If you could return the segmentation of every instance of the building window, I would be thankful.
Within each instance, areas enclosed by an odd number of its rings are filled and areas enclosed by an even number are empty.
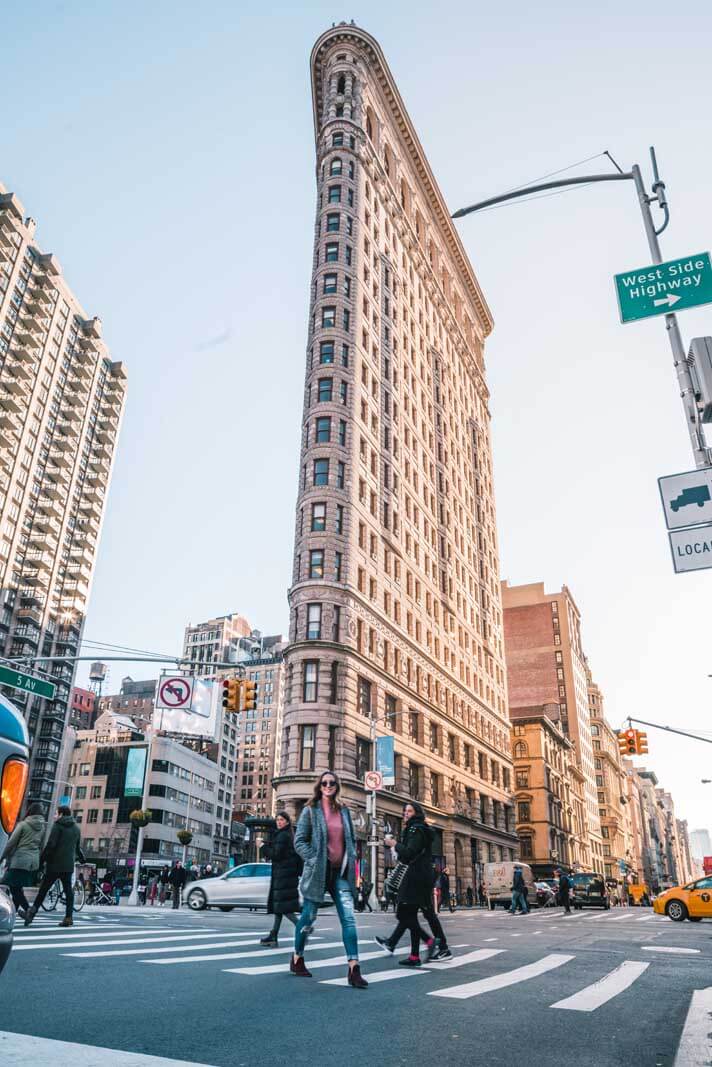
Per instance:
[[[356,741],[356,764],[355,768],[357,780],[362,781],[367,771],[372,768],[371,758],[371,742],[357,736]]]
[[[84,799],[86,796],[86,786],[81,786],[76,788],[75,799]]]
[[[309,551],[309,579],[324,578],[324,549],[314,549]]]
[[[339,244],[336,242],[331,242],[326,244],[325,249],[325,262],[338,262],[339,250]]]
[[[111,823],[113,820],[113,809],[103,809],[102,814],[102,823]]]
[[[343,145],[343,132],[335,132],[332,137],[332,147],[339,147]]]
[[[300,728],[300,769],[303,771],[314,771],[315,767],[315,739],[316,727],[312,725],[302,725]]]
[[[527,758],[528,752],[527,745],[523,742],[517,742],[514,747],[514,759]]]
[[[531,815],[530,812],[530,802],[520,802],[518,805],[518,821],[522,823],[526,823],[530,822]]]
[[[331,160],[329,172],[331,176],[340,176],[342,173],[342,160],[340,157],[336,157]]]
[[[331,417],[321,417],[316,420],[315,437],[316,443],[327,443],[330,441],[331,429]]]
[[[340,213],[329,213],[326,217],[326,232],[338,232],[340,228]]]
[[[341,360],[342,366],[347,367],[349,366],[349,353],[350,351],[348,343],[342,343]]]
[[[359,675],[357,686],[357,708],[360,714],[364,716],[370,717],[371,713],[371,709],[372,687],[370,682]]]
[[[329,726],[328,745],[328,766],[332,771],[336,764],[336,737],[337,727],[333,725]]]
[[[529,788],[529,774],[528,770],[516,770],[515,775],[515,785],[517,789],[525,788]]]
[[[87,815],[87,823],[98,823],[98,809],[89,809]]]
[[[389,694],[387,694],[385,698],[385,722],[387,727],[395,732],[397,719],[397,702],[395,697]]]
[[[529,859],[533,858],[532,839],[530,836],[526,835],[520,837],[520,854],[522,859]]]
[[[342,553],[339,551],[335,551],[335,581],[340,582],[342,579]]]
[[[338,683],[339,666],[338,661],[333,661],[331,665],[330,680],[330,686],[329,703],[333,705],[337,703]]]
[[[346,445],[346,438],[347,424],[345,420],[339,420],[338,442],[340,446],[345,447]]]
[[[320,364],[333,364],[334,360],[334,341],[322,341],[320,344]]]
[[[344,520],[344,509],[343,505],[338,504],[336,508],[336,513],[335,532],[338,534],[343,534]]]
[[[334,273],[324,274],[323,283],[323,292],[325,295],[330,294],[337,294],[338,276]]]
[[[318,689],[318,672],[319,664],[317,660],[304,661],[303,690],[303,702],[316,702]]]
[[[439,806],[441,801],[440,792],[440,779],[438,774],[434,772],[431,772],[431,801],[434,806]]]
[[[321,378],[318,382],[318,402],[329,402],[332,400],[333,392],[333,378]]]
[[[323,486],[328,485],[329,477],[329,459],[319,459],[314,461],[313,474],[313,486]]]
[[[341,203],[341,186],[339,185],[328,186],[328,203],[332,204]]]
[[[348,382],[342,381],[339,389],[340,403],[345,406],[347,404],[348,392]]]
[[[322,607],[320,603],[311,603],[307,605],[307,639],[314,640],[321,638],[321,629]]]
[[[413,762],[409,762],[408,771],[408,792],[410,799],[420,799],[420,766]]]
[[[345,485],[345,463],[341,461],[337,462],[337,472],[336,487],[339,489],[344,489]]]
[[[327,505],[323,502],[312,503],[311,510],[311,532],[320,532],[326,530]]]
[[[335,306],[324,306],[322,309],[322,327],[327,328],[331,328],[335,326],[336,316],[336,310]]]

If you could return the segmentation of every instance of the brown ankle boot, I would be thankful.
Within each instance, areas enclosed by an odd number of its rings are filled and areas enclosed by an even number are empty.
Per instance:
[[[309,978],[313,975],[306,969],[303,957],[298,957],[295,963],[293,956],[290,962],[290,972],[298,976]]]
[[[348,984],[356,988],[368,988],[368,982],[362,977],[359,964],[355,964],[352,968],[349,969],[348,976]]]

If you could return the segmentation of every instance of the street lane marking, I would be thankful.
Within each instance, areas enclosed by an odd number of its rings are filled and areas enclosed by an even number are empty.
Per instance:
[[[62,954],[69,957],[78,958],[116,957],[125,956],[167,953],[180,951],[203,950],[232,947],[241,947],[261,944],[259,939],[245,939],[246,935],[224,935],[230,936],[231,940],[206,943],[178,945],[173,944],[156,948],[144,947],[102,951],[70,952]]]
[[[642,922],[654,920],[659,917],[656,915],[650,915],[639,918],[630,917],[637,922]]]
[[[0,1031],[0,1061],[4,1067],[25,1067],[29,1064],[51,1063],[55,1067],[209,1067],[209,1065],[169,1058],[56,1040],[15,1033]]]
[[[23,943],[14,945],[13,952],[63,949],[66,945],[73,948],[80,947],[103,947],[107,945],[124,945],[147,944],[161,942],[173,942],[182,941],[191,935],[184,935],[156,936],[128,936],[120,939],[96,940],[89,940],[67,941],[63,939],[58,942],[53,941],[49,943]]]
[[[628,921],[633,917],[626,914],[622,915],[614,916],[610,917],[610,922],[623,921]]]
[[[180,956],[157,960],[141,960],[140,962],[156,965],[166,965],[201,962],[220,960],[229,960],[269,956],[293,952],[293,945],[284,948],[266,949],[248,952],[242,952],[195,956]],[[342,941],[320,943],[315,949],[333,948],[342,945]],[[283,965],[279,964],[273,970],[277,972],[283,970]]]
[[[531,979],[565,964],[576,957],[571,955],[555,954],[550,954],[531,964],[487,978],[440,990],[431,991],[427,995],[458,999],[465,999],[512,985]]]
[[[400,968],[397,970],[390,970],[370,973],[365,976],[370,985],[391,980],[407,978],[429,973],[426,969],[422,968],[407,969],[405,968]],[[338,979],[321,980],[319,984],[326,984],[338,986],[348,986],[348,977],[336,978]],[[343,959],[339,962],[345,962]]]
[[[712,1015],[712,986],[693,992],[673,1067],[695,1067],[712,1062],[712,1029],[710,1022]]]
[[[225,973],[232,973],[253,976],[285,972],[285,964],[276,964],[278,965],[223,969]],[[331,957],[327,959],[313,960],[309,959],[305,961],[308,970],[320,968],[343,966],[348,963],[343,953],[337,957]],[[359,962],[363,962],[374,958],[383,959],[381,950],[360,954]],[[409,953],[409,947],[395,950],[394,955],[402,955]],[[150,961],[152,962],[161,963],[166,961]]]
[[[453,958],[452,960],[434,961],[429,962],[425,965],[428,970],[432,969],[437,971],[446,970],[457,968],[471,963],[480,962],[498,955],[507,950],[479,949]]]
[[[552,1004],[551,1008],[588,1012],[593,1011],[631,986],[650,965],[644,962],[624,961],[621,965],[597,981],[568,997]]]
[[[490,938],[482,939],[486,942],[493,942],[498,940],[498,938],[496,937],[492,937]]]
[[[43,942],[60,939],[65,941],[69,941],[88,937],[104,939],[108,937],[127,936],[143,936],[154,933],[141,928],[130,927],[122,930],[113,929],[109,930],[102,929],[94,931],[70,929],[48,933],[33,932],[31,929],[24,932],[24,937],[20,936],[19,940],[38,942]],[[183,933],[187,935],[193,933],[193,928],[166,929],[166,933]],[[208,931],[211,935],[221,933],[218,930]]]
[[[644,951],[671,954],[699,954],[701,949],[691,948],[670,947],[656,946],[643,946],[642,950]]]

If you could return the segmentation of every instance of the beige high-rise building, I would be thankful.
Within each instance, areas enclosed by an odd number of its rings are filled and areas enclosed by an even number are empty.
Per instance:
[[[603,870],[608,880],[624,884],[631,865],[629,813],[627,809],[625,774],[618,742],[618,735],[605,719],[603,694],[588,671],[588,693],[596,789],[601,827]]]
[[[113,362],[102,339],[100,319],[88,317],[65,281],[56,256],[41,251],[35,240],[35,222],[26,217],[20,200],[0,184],[0,590],[0,654],[6,657],[71,656],[77,653],[87,605],[126,390],[126,374],[122,363]],[[75,672],[74,666],[43,660],[28,663],[33,672],[43,672],[58,687],[52,701],[12,689],[5,693],[25,714],[32,742],[32,758],[27,800],[49,804],[67,784],[55,780]]]
[[[317,204],[290,620],[283,760],[277,787],[279,800],[296,810],[311,793],[316,773],[333,767],[343,778],[347,800],[354,806],[361,853],[366,858],[363,775],[373,762],[371,726],[395,739],[395,785],[378,796],[378,815],[397,830],[404,800],[421,800],[438,831],[436,850],[450,865],[454,889],[474,885],[482,861],[513,857],[516,847],[511,799],[511,772],[488,402],[483,352],[493,320],[379,44],[354,25],[340,24],[318,38],[311,57],[316,153]]]
[[[590,848],[581,855],[584,866],[601,870],[603,856],[601,830],[589,708],[587,666],[581,639],[580,613],[569,589],[565,585],[559,592],[547,593],[543,582],[513,587],[506,580],[502,585],[509,708],[512,723],[532,705],[557,705],[562,731],[575,745],[577,761],[584,776],[585,811]]]

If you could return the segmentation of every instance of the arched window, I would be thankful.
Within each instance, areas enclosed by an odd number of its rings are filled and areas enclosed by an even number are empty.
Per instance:
[[[339,77],[337,83],[337,94],[345,94],[345,75],[341,74]]]
[[[330,166],[330,176],[340,176],[342,173],[342,162],[341,158],[337,157],[332,160]]]
[[[374,141],[375,119],[372,109],[368,106],[366,113],[366,131],[368,136],[371,141]]]
[[[390,148],[387,144],[384,149],[384,167],[387,177],[394,178],[394,166],[392,153]]]
[[[514,747],[514,758],[517,759],[526,758],[528,754],[527,744],[521,741],[516,743]]]

